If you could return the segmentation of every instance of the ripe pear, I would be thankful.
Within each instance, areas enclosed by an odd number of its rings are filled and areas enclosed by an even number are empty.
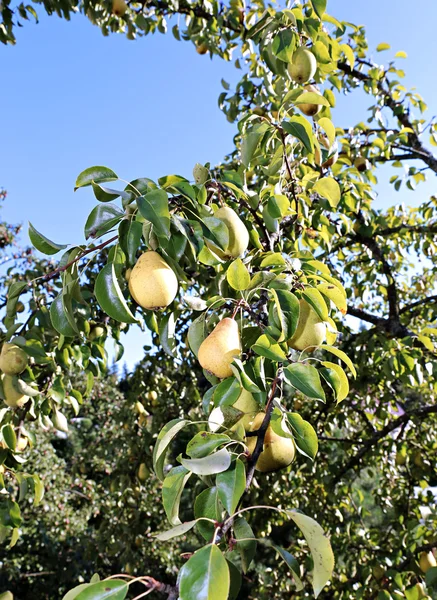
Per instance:
[[[423,573],[426,573],[430,568],[435,567],[437,566],[437,562],[432,551],[428,552],[421,552],[419,559],[419,566]]]
[[[4,373],[11,376],[20,374],[26,368],[28,361],[28,356],[23,350],[14,344],[5,342],[2,347],[0,355],[0,370]]]
[[[222,379],[232,376],[231,364],[234,358],[241,354],[241,341],[237,322],[231,318],[224,318],[219,322],[215,328],[202,343],[198,351],[198,359],[201,367],[212,373],[217,377]]]
[[[203,55],[207,53],[208,51],[208,47],[206,43],[202,42],[196,46],[196,52],[201,55]]]
[[[292,439],[280,436],[274,432],[270,425],[269,425],[266,431],[263,448],[256,464],[256,470],[264,473],[276,471],[289,466],[293,461],[295,457],[295,445]],[[259,429],[263,421],[265,413],[260,412],[255,418],[251,427],[251,431],[255,431]],[[247,437],[247,442],[248,451],[252,454],[255,449],[257,440],[256,436]]]
[[[292,338],[288,341],[288,345],[294,349],[302,351],[309,348],[313,348],[319,346],[324,342],[326,335],[326,326],[308,302],[301,298],[300,303],[300,313],[297,328]]]
[[[132,272],[132,268],[128,268],[125,273],[125,278],[126,282],[129,282],[130,277]]]
[[[0,594],[0,600],[14,600],[14,596],[13,595],[10,591],[7,591]]]
[[[91,329],[89,336],[88,336],[90,341],[92,341],[97,338],[100,338],[105,332],[105,328],[101,326],[96,326]]]
[[[112,7],[112,13],[117,16],[123,16],[126,12],[128,7],[127,6],[126,2],[123,0],[113,0]]]
[[[321,109],[323,105],[308,103],[302,104],[296,104],[300,111],[307,116],[314,117]],[[317,87],[313,85],[308,85],[304,87],[305,92],[314,93],[320,93]]]
[[[29,397],[24,395],[19,389],[17,385],[17,378],[6,374],[2,374],[1,378],[3,387],[4,398],[4,402],[10,407],[15,408],[19,408],[23,406],[29,399]]]
[[[174,299],[178,290],[178,280],[173,270],[157,252],[153,251],[147,251],[141,255],[132,270],[129,280],[129,289],[132,296],[137,303],[145,309],[152,310],[167,307]]]
[[[369,161],[364,157],[360,156],[355,159],[354,164],[355,168],[360,172],[364,172],[370,169],[371,166]]]
[[[229,240],[227,248],[221,253],[215,252],[222,258],[221,254],[235,258],[243,255],[247,248],[249,243],[249,234],[244,224],[233,209],[227,206],[223,206],[214,213],[214,217],[224,222],[228,229],[229,233]]]
[[[237,400],[233,405],[233,408],[237,409],[245,414],[236,424],[232,429],[236,428],[240,424],[244,427],[245,431],[249,431],[255,417],[259,411],[259,407],[258,403],[255,399],[252,394],[243,388],[240,395]]]
[[[292,61],[288,66],[288,71],[292,80],[303,85],[305,83],[313,77],[317,69],[317,62],[313,53],[305,47],[300,47],[293,53]]]

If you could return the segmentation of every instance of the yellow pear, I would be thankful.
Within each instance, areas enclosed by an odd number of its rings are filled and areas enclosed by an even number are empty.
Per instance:
[[[4,401],[9,407],[16,408],[22,407],[29,399],[29,397],[24,395],[19,389],[17,385],[17,378],[6,374],[2,374],[1,378],[3,387]]]
[[[299,47],[293,54],[292,61],[288,66],[288,71],[292,80],[298,83],[303,84],[313,77],[317,69],[317,62],[313,53],[309,50],[303,47]]]
[[[291,438],[287,438],[280,436],[274,432],[270,425],[269,425],[266,431],[263,448],[256,464],[256,470],[262,472],[272,472],[289,466],[293,461],[295,457],[295,446],[294,442]],[[251,427],[251,431],[256,431],[261,427],[265,414],[261,412],[255,418]],[[257,436],[249,436],[246,441],[248,450],[251,454],[254,452],[257,440]]]
[[[428,597],[425,591],[424,585],[421,583],[417,583],[414,587],[417,593],[416,596],[419,600],[421,599],[428,598]]]
[[[223,206],[214,213],[214,217],[224,222],[228,229],[229,233],[229,241],[227,247],[222,254],[214,250],[220,257],[227,256],[234,258],[236,258],[244,254],[249,244],[249,234],[244,224],[233,209],[227,206]]]
[[[128,268],[125,273],[125,278],[126,282],[129,282],[130,277],[132,272],[132,268]]]
[[[302,351],[303,350],[319,346],[324,342],[326,335],[326,326],[308,302],[301,298],[300,303],[300,313],[297,328],[292,338],[288,341],[288,345],[294,349]]]
[[[231,364],[234,358],[239,356],[241,352],[241,341],[237,322],[231,318],[224,318],[219,322],[215,328],[201,344],[198,353],[198,359],[202,367],[219,378],[225,378],[232,375]]]
[[[308,103],[302,104],[296,104],[300,111],[307,116],[311,116],[312,117],[316,115],[321,109],[323,105]],[[317,87],[313,85],[308,85],[304,87],[305,92],[314,93],[320,93]]]
[[[201,55],[203,55],[207,53],[208,51],[208,47],[206,43],[202,42],[196,46],[196,52]]]
[[[252,394],[243,388],[240,395],[237,400],[233,405],[233,408],[237,409],[245,414],[243,415],[232,429],[236,428],[241,424],[247,432],[249,431],[255,417],[259,411],[259,407],[258,403],[255,399]]]
[[[173,270],[157,252],[152,251],[148,251],[141,255],[132,270],[129,280],[129,289],[132,296],[137,303],[145,309],[152,310],[167,307],[174,299],[178,290],[178,280]]]
[[[112,7],[112,13],[117,16],[123,16],[126,12],[128,7],[127,6],[126,2],[123,0],[113,0]]]
[[[150,472],[145,463],[141,463],[138,470],[138,478],[141,482],[145,482]]]
[[[10,591],[7,591],[0,594],[0,600],[14,600],[14,596],[13,595]]]
[[[28,444],[28,438],[24,437],[20,437],[18,441],[17,440],[16,451],[19,452],[23,452],[26,448]]]
[[[88,337],[90,341],[92,341],[97,338],[100,338],[105,332],[105,328],[101,326],[97,326],[92,328]]]
[[[432,551],[428,552],[423,552],[420,554],[419,561],[419,566],[423,573],[426,573],[430,568],[435,567],[437,566],[437,562]]]
[[[0,355],[0,370],[4,373],[11,376],[20,374],[26,368],[28,361],[28,356],[23,350],[14,344],[5,342],[2,347]]]

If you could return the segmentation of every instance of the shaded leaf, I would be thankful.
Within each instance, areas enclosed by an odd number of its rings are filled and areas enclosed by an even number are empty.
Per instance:
[[[231,457],[229,453],[225,448],[203,458],[191,459],[180,458],[181,464],[187,469],[198,475],[210,475],[222,472],[228,469],[231,463]]]
[[[295,443],[299,451],[306,456],[313,460],[318,452],[318,440],[316,432],[310,423],[302,418],[298,413],[286,413],[288,423],[292,430]]]
[[[29,229],[28,231],[29,237],[33,245],[36,249],[44,254],[51,255],[55,254],[61,250],[66,248],[68,245],[61,245],[53,242],[36,230],[29,221]]]
[[[284,376],[287,382],[310,398],[319,399],[325,402],[325,394],[321,385],[319,373],[316,368],[306,363],[295,363],[288,366],[284,369]]]
[[[202,548],[193,554],[187,563],[182,567],[179,585],[180,600],[227,600],[229,595],[230,581],[229,569],[226,560],[217,545],[212,544]]]
[[[245,466],[241,460],[238,458],[228,470],[217,475],[216,482],[219,498],[230,516],[234,513],[245,490],[246,480]]]
[[[181,523],[179,516],[179,505],[183,490],[185,485],[192,473],[183,466],[178,466],[172,468],[164,480],[162,490],[162,495],[163,505],[169,522],[173,525],[180,525]]]
[[[94,291],[97,301],[104,312],[109,316],[119,322],[130,323],[134,323],[137,321],[131,312],[123,295],[118,282],[115,270],[114,263],[108,263],[100,272],[96,280]]]

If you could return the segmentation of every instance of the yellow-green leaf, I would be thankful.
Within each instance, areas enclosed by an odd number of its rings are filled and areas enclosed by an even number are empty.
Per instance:
[[[338,377],[339,384],[336,387],[335,392],[337,403],[338,403],[345,399],[349,392],[349,383],[346,375],[343,369],[337,364],[327,361],[323,361],[322,365],[328,369],[332,369]]]
[[[379,52],[387,50],[389,50],[391,46],[387,43],[380,43],[376,48],[377,51]]]
[[[338,287],[332,284],[320,284],[316,287],[322,294],[331,300],[340,311],[343,315],[347,313],[347,303],[346,299]]]
[[[341,193],[340,186],[334,178],[330,177],[324,177],[326,178],[319,179],[313,187],[313,191],[317,193],[328,201],[331,207],[335,208],[338,204],[341,198]]]
[[[247,269],[242,260],[239,258],[232,262],[227,271],[227,279],[229,284],[233,289],[241,291],[247,289],[250,283],[250,275]]]

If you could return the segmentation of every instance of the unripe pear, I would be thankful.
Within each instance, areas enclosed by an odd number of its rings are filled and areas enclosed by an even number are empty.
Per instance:
[[[196,46],[196,52],[201,55],[203,55],[207,53],[208,51],[208,47],[206,43],[202,42]]]
[[[173,270],[157,252],[153,251],[147,251],[141,255],[132,270],[129,280],[129,289],[132,296],[137,303],[144,308],[149,310],[153,310],[166,307],[174,300],[178,290],[178,280]]]
[[[437,566],[437,562],[432,551],[428,551],[430,552],[423,552],[420,554],[419,561],[419,566],[423,573],[426,573],[430,568],[435,567]]]
[[[90,341],[92,341],[97,338],[100,338],[105,332],[105,328],[101,326],[97,326],[92,328],[88,337]]]
[[[0,355],[0,370],[4,373],[11,376],[20,374],[26,368],[28,361],[28,356],[23,350],[14,344],[5,342],[2,347]]]
[[[21,313],[24,312],[25,308],[23,303],[20,301],[18,301],[16,305],[16,311],[17,313]],[[1,600],[1,596],[0,599]]]
[[[269,425],[265,435],[263,449],[256,463],[256,470],[265,473],[279,470],[288,466],[292,463],[295,457],[295,446],[294,442],[291,438],[287,438],[280,436],[273,431],[271,425]],[[255,418],[252,424],[251,431],[256,431],[261,427],[265,414],[261,412]],[[255,450],[257,439],[256,435],[247,438],[246,442],[249,452],[252,454]]]
[[[6,592],[0,594],[0,600],[14,600],[14,596],[13,595],[10,591],[6,591]]]
[[[127,5],[125,1],[123,0],[113,0],[112,7],[112,13],[116,15],[117,16],[122,16],[126,13],[127,9]]]
[[[244,254],[249,244],[249,234],[244,224],[233,209],[227,206],[223,206],[214,213],[214,217],[224,222],[228,229],[229,233],[229,240],[228,245],[224,252],[224,255],[236,258]]]
[[[303,350],[319,346],[324,342],[326,335],[326,326],[309,303],[305,299],[300,299],[300,311],[298,323],[295,333],[288,342],[289,346],[296,350]]]
[[[231,318],[225,318],[219,322],[215,328],[202,343],[198,351],[198,359],[201,366],[219,378],[226,378],[232,376],[231,364],[234,358],[239,356],[241,352],[241,341],[237,322]]]
[[[288,66],[288,71],[292,80],[303,85],[305,83],[313,77],[317,69],[317,62],[313,53],[305,47],[300,47],[293,53],[292,61]]]
[[[249,431],[255,417],[259,411],[259,407],[258,403],[250,392],[243,388],[240,395],[235,403],[233,404],[233,408],[237,409],[245,414],[241,418],[232,429],[236,427],[240,424],[244,427],[245,431]]]
[[[1,378],[3,387],[4,401],[9,407],[16,408],[22,407],[29,399],[29,397],[24,395],[19,389],[17,383],[17,378],[6,374],[2,374]]]
[[[407,452],[405,447],[402,447],[401,449],[397,451],[395,459],[395,464],[399,466],[402,466],[406,464],[407,460]]]
[[[152,390],[147,393],[147,399],[152,402],[157,400],[158,399],[158,395],[156,391]]]
[[[370,169],[371,166],[370,163],[365,157],[360,156],[355,159],[354,164],[355,168],[360,172],[364,172]]]
[[[138,470],[138,478],[141,482],[145,482],[150,472],[145,463],[141,463]]]
[[[414,587],[417,593],[416,592],[416,597],[420,600],[428,597],[425,591],[425,589],[422,583],[417,583]]]
[[[300,111],[307,116],[311,116],[312,117],[316,115],[321,110],[322,106],[318,104],[306,103],[302,104],[296,104]],[[320,94],[317,87],[313,85],[308,85],[304,87],[305,92],[314,93]]]

